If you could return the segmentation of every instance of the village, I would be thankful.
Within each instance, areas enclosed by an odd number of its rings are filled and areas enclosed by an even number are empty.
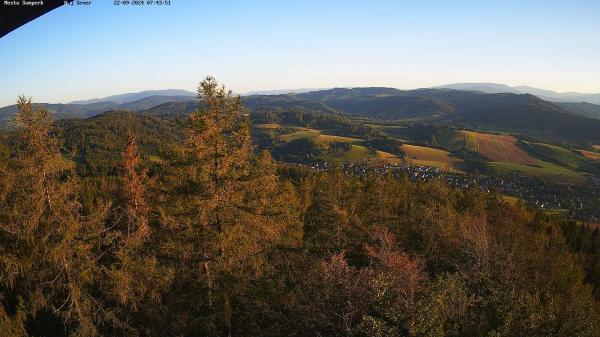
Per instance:
[[[412,181],[425,181],[435,179],[444,179],[449,185],[463,189],[475,186],[488,193],[494,192],[511,197],[522,199],[527,205],[558,213],[564,214],[567,218],[588,223],[600,223],[600,176],[590,176],[587,185],[573,185],[550,183],[536,177],[512,172],[502,176],[453,174],[445,172],[435,167],[419,165],[411,165],[395,163],[387,163],[381,166],[372,166],[367,163],[359,163],[345,162],[341,164],[341,169],[347,174],[365,175],[370,174],[392,174],[396,176],[406,176]],[[326,161],[296,163],[291,165],[307,167],[314,171],[318,172],[330,169],[334,165]]]

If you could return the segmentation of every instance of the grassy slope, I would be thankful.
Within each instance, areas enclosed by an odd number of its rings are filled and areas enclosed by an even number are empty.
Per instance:
[[[571,169],[576,169],[585,158],[581,155],[568,149],[553,145],[541,143],[537,143],[523,142],[523,147],[531,154],[542,160],[552,162]]]
[[[466,150],[478,153],[492,161],[499,162],[515,163],[527,165],[533,165],[537,164],[537,160],[518,147],[516,139],[513,136],[490,134],[463,130],[459,131],[449,130],[438,137],[439,143],[448,148],[455,150]]]
[[[337,161],[349,161],[353,162],[377,158],[382,159],[385,161],[396,161],[400,159],[390,153],[379,151],[373,151],[364,146],[360,145],[362,139],[324,134],[325,130],[320,130],[304,128],[295,128],[297,131],[282,136],[281,139],[287,142],[303,138],[313,138],[315,141],[324,143],[337,142],[347,142],[352,144],[350,151],[340,155],[329,155],[326,159]]]
[[[388,152],[381,151],[377,150],[376,153],[376,157],[384,162],[399,163],[397,164],[402,163],[402,159],[399,158],[395,155]]]
[[[387,136],[391,137],[392,138],[403,140],[407,140],[407,137],[405,133],[406,131],[406,127],[402,126],[390,126],[374,124],[368,124],[368,126],[369,126],[380,131]]]
[[[281,125],[277,123],[269,123],[267,124],[257,124],[253,125],[257,128],[266,129],[276,129],[281,127]]]
[[[585,157],[589,159],[596,160],[600,160],[600,153],[596,152],[589,151],[583,150],[579,150],[579,153]]]
[[[570,169],[577,167],[577,160],[584,158],[573,151],[551,145],[538,143],[530,143],[535,151],[535,158],[533,154],[534,150],[525,151],[519,147],[515,138],[507,135],[488,134],[463,130],[446,132],[438,137],[439,142],[450,149],[466,149],[477,152],[490,160],[489,165],[493,173],[502,174],[513,171],[534,175],[546,180],[561,183],[583,183],[586,177],[581,174]],[[335,155],[329,156],[329,160],[349,161],[378,160],[382,162],[400,162],[399,158],[389,153],[381,151],[372,151],[361,145],[362,140],[354,138],[323,134],[327,130],[320,130],[295,127],[295,132],[283,135],[281,139],[287,142],[297,139],[309,137],[319,142],[348,142],[352,144],[351,150],[341,155]],[[428,147],[404,144],[401,149],[406,155],[406,162],[411,165],[425,165],[439,168],[447,172],[459,173],[463,172],[457,167],[463,160],[451,157],[449,152]],[[377,128],[391,135],[399,127],[378,126]],[[266,124],[259,127],[273,129],[279,125]]]
[[[571,184],[578,184],[583,183],[587,180],[584,175],[578,172],[575,172],[561,166],[550,163],[540,161],[538,165],[534,166],[515,163],[497,162],[489,162],[488,165],[493,172],[500,175],[513,171],[536,176],[551,182]]]
[[[341,156],[335,156],[334,159],[345,161],[359,161],[372,158],[377,158],[376,153],[363,146],[357,145],[352,145],[351,150],[345,153]]]
[[[404,144],[402,147],[402,151],[404,152],[407,163],[413,165],[423,165],[436,167],[448,172],[462,172],[456,167],[462,160],[450,157],[449,152],[427,147]]]
[[[321,130],[310,129],[304,128],[298,128],[298,131],[288,134],[282,136],[282,140],[288,142],[299,139],[304,138],[313,138],[319,142],[359,142],[362,140],[355,138],[346,137],[331,135],[323,134]]]
[[[467,150],[477,152],[491,161],[498,162],[515,163],[525,165],[537,165],[538,161],[517,146],[517,141],[514,137],[502,135],[497,135],[480,133],[468,131],[460,131],[464,136]]]
[[[469,131],[454,131],[450,130],[438,137],[439,142],[450,149],[465,149],[479,153],[491,161],[487,164],[495,174],[504,174],[511,171],[515,171],[536,176],[546,180],[561,183],[582,183],[586,180],[583,174],[573,171],[583,157],[570,150],[546,144],[536,143],[527,151],[520,148],[516,138],[506,135],[487,134]]]

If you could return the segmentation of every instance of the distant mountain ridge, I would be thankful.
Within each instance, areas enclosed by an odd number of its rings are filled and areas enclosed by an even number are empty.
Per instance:
[[[196,96],[196,93],[184,90],[178,89],[165,89],[163,90],[148,90],[139,92],[122,94],[109,96],[102,98],[97,98],[86,100],[73,101],[67,104],[86,104],[106,102],[110,102],[117,103],[121,104],[140,100],[152,96],[185,96],[192,97]]]
[[[252,91],[241,94],[241,96],[266,95],[275,95],[290,94],[303,93],[315,91],[326,90],[330,88],[299,88],[297,89],[286,89],[268,90],[264,90]]]
[[[152,96],[146,96],[140,99],[123,103],[109,102],[96,102],[85,104],[71,104],[35,103],[34,105],[42,106],[52,113],[55,119],[74,118],[85,118],[93,116],[106,111],[115,110],[122,110],[136,112],[146,110],[164,103],[173,102],[193,101],[196,99],[192,96],[166,96],[154,95]],[[9,125],[12,117],[17,111],[17,105],[10,105],[5,107],[0,108],[0,129]]]
[[[559,142],[583,144],[600,144],[600,119],[594,118],[599,116],[600,106],[587,103],[551,103],[531,94],[507,93],[485,93],[481,90],[472,90],[475,86],[471,84],[462,84],[459,89],[443,88],[408,90],[384,87],[341,88],[275,95],[252,95],[242,97],[249,111],[310,111],[318,113],[330,113],[381,121],[396,121],[453,125],[476,129],[514,132]],[[123,103],[109,102],[95,102],[87,104],[40,104],[53,113],[55,119],[72,118],[86,118],[108,111],[128,111],[160,117],[180,116],[198,108],[198,100],[189,93],[181,96],[154,95]],[[12,116],[17,110],[16,105],[0,108],[0,127],[5,127]],[[503,87],[498,88],[495,84],[486,84],[486,90],[509,90]],[[118,95],[117,99],[123,100],[132,99],[133,95]]]
[[[585,102],[555,102],[555,104],[573,113],[592,118],[600,119],[600,105],[593,104]]]
[[[393,88],[378,87],[366,88],[338,88],[294,94],[274,95],[259,95],[242,97],[246,105],[252,111],[312,111],[324,113],[334,113],[373,120],[396,121],[457,125],[468,128],[514,132],[559,142],[582,144],[600,144],[600,120],[583,116],[566,109],[569,107],[543,100],[532,94],[498,93],[489,94],[479,91],[444,89],[421,89],[404,91]],[[192,111],[198,106],[187,102],[164,103],[145,112],[157,116],[171,116]],[[576,109],[588,111],[591,107],[575,104]]]
[[[472,91],[478,91],[486,93],[508,93],[523,94],[528,93],[553,102],[585,102],[595,104],[600,104],[600,93],[583,93],[571,92],[561,93],[549,90],[526,86],[518,86],[512,87],[507,85],[494,83],[455,83],[435,87],[433,88],[444,89],[448,89]]]

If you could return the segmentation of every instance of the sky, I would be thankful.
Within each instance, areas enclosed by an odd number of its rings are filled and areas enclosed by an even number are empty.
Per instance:
[[[379,1],[324,0],[312,1],[225,1],[171,0],[171,6],[115,6],[112,0],[92,0],[92,6],[62,6],[0,38],[0,106],[13,104],[19,94],[32,97],[35,102],[61,103],[144,90],[173,88],[193,91],[204,77],[211,75],[237,93],[259,90],[372,86],[384,86],[409,89],[461,82],[489,82],[531,86],[558,91],[600,92],[600,1],[510,1],[411,0]]]

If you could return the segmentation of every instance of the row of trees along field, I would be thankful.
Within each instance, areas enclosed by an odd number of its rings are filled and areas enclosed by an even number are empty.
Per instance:
[[[248,119],[240,100],[209,77],[198,86],[203,108],[191,113],[180,131],[184,141],[169,146],[149,174],[133,134],[116,165],[118,174],[87,177],[77,174],[76,165],[61,149],[61,141],[48,113],[32,106],[30,100],[19,98],[18,130],[4,141],[0,163],[0,335],[7,336],[499,336],[600,336],[598,278],[589,278],[594,262],[590,240],[599,240],[581,233],[561,221],[526,208],[523,204],[509,205],[495,195],[482,193],[475,189],[455,190],[438,181],[415,183],[390,176],[353,177],[335,169],[321,174],[272,162],[269,153],[253,153]]]

